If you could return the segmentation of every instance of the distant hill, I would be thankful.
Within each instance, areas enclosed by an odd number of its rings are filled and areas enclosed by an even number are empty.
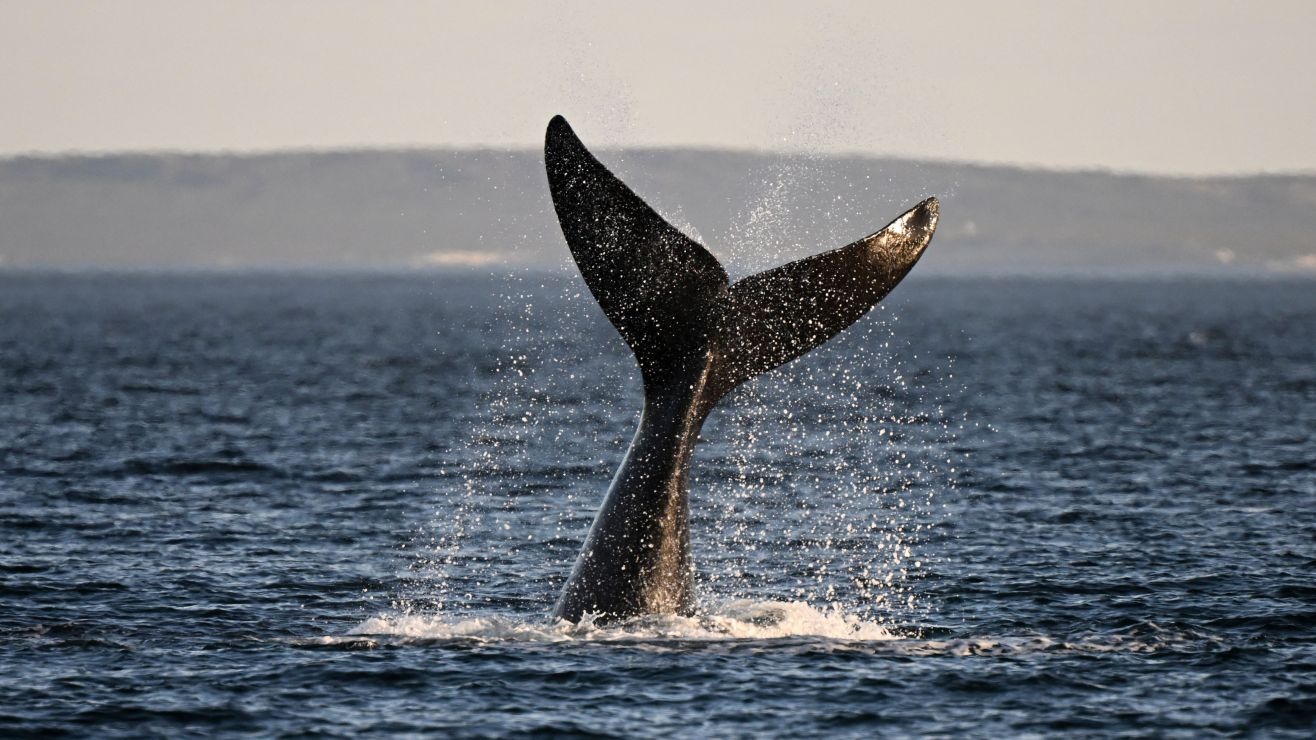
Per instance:
[[[1316,273],[1316,176],[1270,176],[1187,179],[1092,172],[1065,172],[859,157],[805,157],[743,152],[687,150],[603,152],[601,158],[675,223],[695,235],[740,273],[848,242],[878,228],[929,193],[943,197],[943,223],[925,261],[924,272],[1271,271]],[[508,264],[554,267],[568,264],[552,212],[537,151],[410,151],[295,152],[252,155],[134,154],[0,159],[0,265],[12,267],[208,268],[216,267],[387,268]]]

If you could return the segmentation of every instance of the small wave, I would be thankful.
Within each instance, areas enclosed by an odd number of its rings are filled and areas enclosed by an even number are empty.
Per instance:
[[[105,470],[107,474],[134,476],[145,475],[187,477],[191,476],[222,475],[242,476],[247,475],[283,475],[284,471],[278,468],[246,459],[220,459],[206,458],[153,460],[133,458],[122,461],[112,468]]]
[[[204,389],[196,385],[141,382],[127,382],[119,384],[119,389],[126,392],[150,393],[172,395],[198,396],[202,394]]]

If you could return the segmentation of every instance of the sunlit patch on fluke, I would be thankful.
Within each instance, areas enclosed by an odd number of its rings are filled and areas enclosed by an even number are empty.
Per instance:
[[[545,162],[551,195],[565,239],[590,291],[634,353],[643,378],[644,402],[639,428],[598,513],[553,615],[574,622],[589,612],[604,620],[650,613],[691,613],[694,603],[688,524],[687,482],[692,450],[702,424],[718,400],[741,383],[802,355],[857,321],[898,284],[923,253],[938,223],[937,199],[926,199],[881,230],[852,244],[732,282],[713,254],[669,224],[595,158],[560,115],[549,122],[545,145]]]

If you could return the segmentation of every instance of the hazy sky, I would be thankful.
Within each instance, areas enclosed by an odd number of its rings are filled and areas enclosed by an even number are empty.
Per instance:
[[[206,150],[460,145],[537,146],[551,114],[565,113],[591,145],[681,145],[849,152],[1038,165],[1195,174],[1316,170],[1316,3],[1310,0],[1081,2],[668,2],[643,4],[618,2],[179,2],[0,2],[0,153],[157,149]]]

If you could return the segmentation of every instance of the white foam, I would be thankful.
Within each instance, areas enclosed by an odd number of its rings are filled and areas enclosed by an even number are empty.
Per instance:
[[[578,624],[545,621],[528,621],[499,616],[459,618],[443,614],[383,614],[367,619],[342,638],[324,638],[324,643],[351,642],[366,638],[382,638],[386,641],[401,640],[471,640],[484,642],[645,641],[666,641],[768,640],[795,637],[808,637],[852,641],[883,641],[899,639],[885,627],[829,607],[820,609],[803,602],[735,600],[725,603],[697,616],[651,615],[605,625],[596,625],[589,615]]]
[[[589,615],[578,624],[502,616],[464,617],[442,613],[418,614],[386,613],[367,619],[344,635],[297,641],[303,644],[371,648],[386,644],[457,641],[530,644],[553,643],[640,643],[660,648],[665,644],[682,649],[692,643],[776,642],[799,646],[801,637],[809,646],[823,640],[848,649],[909,656],[993,656],[1047,653],[1152,653],[1202,641],[1219,641],[1219,637],[1163,631],[1149,624],[1148,634],[1089,633],[1060,638],[1034,634],[997,637],[969,637],[950,639],[930,639],[894,633],[884,625],[858,617],[833,606],[818,607],[802,602],[735,600],[714,606],[698,616],[652,615],[599,626]]]

